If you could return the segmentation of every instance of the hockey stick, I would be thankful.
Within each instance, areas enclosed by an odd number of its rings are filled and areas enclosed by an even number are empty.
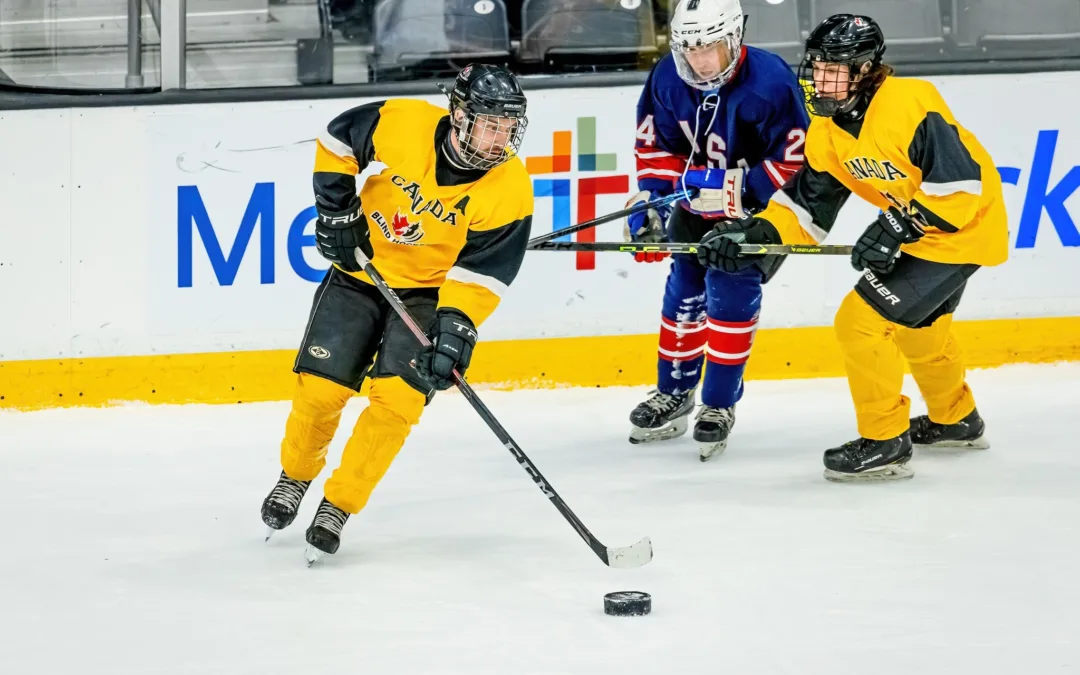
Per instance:
[[[669,243],[663,242],[654,243],[614,242],[545,242],[532,250],[547,251],[593,251],[604,252],[608,251],[619,252],[664,252],[676,254],[697,254],[700,244]],[[848,245],[740,244],[740,252],[747,255],[774,254],[848,255],[852,253],[853,247]]]
[[[552,485],[544,478],[536,467],[459,373],[453,370],[455,384],[473,408],[534,481],[540,489],[604,564],[616,568],[633,568],[647,564],[653,557],[651,540],[647,537],[628,547],[610,548],[602,544],[586,527],[556,492]],[[431,341],[409,313],[399,298],[361,250],[357,248],[354,255],[383,296],[424,348],[432,345]]]
[[[549,242],[562,236],[570,234],[651,209],[671,203],[686,196],[686,192],[678,192],[649,202],[644,202],[630,208],[625,209],[581,223],[532,238],[528,243],[527,249],[533,249],[544,243]]]

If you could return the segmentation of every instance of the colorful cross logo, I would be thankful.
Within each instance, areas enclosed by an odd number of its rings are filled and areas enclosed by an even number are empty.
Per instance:
[[[626,174],[577,178],[577,223],[596,218],[596,194],[627,194],[630,188],[630,176]],[[617,155],[613,153],[596,153],[597,129],[595,117],[578,117],[577,122],[577,172],[613,172],[617,170]],[[565,130],[553,132],[552,155],[526,157],[526,168],[531,175],[573,173],[571,148],[573,132]],[[571,225],[571,178],[533,178],[534,197],[552,197],[552,231]],[[595,270],[595,252],[578,252],[576,268],[580,270]],[[577,241],[595,241],[595,230],[588,229],[577,233]],[[571,234],[558,240],[569,241]]]

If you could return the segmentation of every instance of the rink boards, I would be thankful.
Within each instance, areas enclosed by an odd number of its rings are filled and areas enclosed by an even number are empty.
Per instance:
[[[311,177],[315,137],[330,118],[366,99],[0,112],[0,138],[7,155],[0,190],[0,407],[28,408],[130,401],[171,402],[233,402],[289,398],[291,365],[315,288],[326,266],[313,247]],[[1080,237],[1073,214],[1080,214],[1080,126],[1074,118],[1080,74],[1074,73],[934,78],[958,119],[981,139],[1000,168],[1010,215],[1010,262],[974,275],[956,318],[971,366],[1080,359]],[[638,265],[624,254],[532,252],[496,314],[484,326],[469,380],[498,387],[638,385],[653,380],[660,301],[667,265]],[[637,87],[531,91],[528,130],[522,151],[537,195],[533,235],[619,209],[636,183],[633,154]],[[857,277],[844,258],[792,258],[766,288],[761,323],[747,377],[772,378],[840,375],[842,370],[831,329],[832,314]],[[854,199],[844,209],[829,243],[851,243],[877,210]],[[621,222],[598,227],[597,240],[621,240]],[[1039,106],[1002,106],[1003,91],[1010,100],[1039,100]]]

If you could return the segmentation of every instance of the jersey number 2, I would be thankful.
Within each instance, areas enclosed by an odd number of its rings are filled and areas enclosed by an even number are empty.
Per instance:
[[[803,162],[804,160],[802,149],[804,145],[806,132],[801,129],[792,129],[789,133],[787,138],[789,142],[786,148],[784,158],[784,162]]]

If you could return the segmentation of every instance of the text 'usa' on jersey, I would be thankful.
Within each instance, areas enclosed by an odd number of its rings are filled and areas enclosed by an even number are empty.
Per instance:
[[[728,169],[742,167],[746,169],[744,205],[753,210],[763,208],[773,193],[794,175],[803,162],[803,147],[809,122],[802,91],[792,71],[778,55],[752,47],[743,47],[739,65],[732,79],[715,93],[704,92],[689,86],[680,78],[670,54],[660,60],[651,71],[638,102],[635,150],[639,189],[668,194],[674,190],[676,180],[682,176],[689,159],[690,167]]]
[[[446,110],[420,100],[392,99],[356,107],[336,117],[318,139],[313,180],[316,200],[341,208],[357,196],[356,176],[374,161],[387,165],[379,174],[368,177],[359,193],[360,206],[369,224],[376,268],[393,288],[439,288],[439,306],[457,308],[479,326],[492,312],[521,267],[531,228],[533,197],[531,181],[522,162],[517,157],[488,169],[466,169],[449,162],[443,148],[453,130]],[[369,281],[361,271],[352,276]]]

